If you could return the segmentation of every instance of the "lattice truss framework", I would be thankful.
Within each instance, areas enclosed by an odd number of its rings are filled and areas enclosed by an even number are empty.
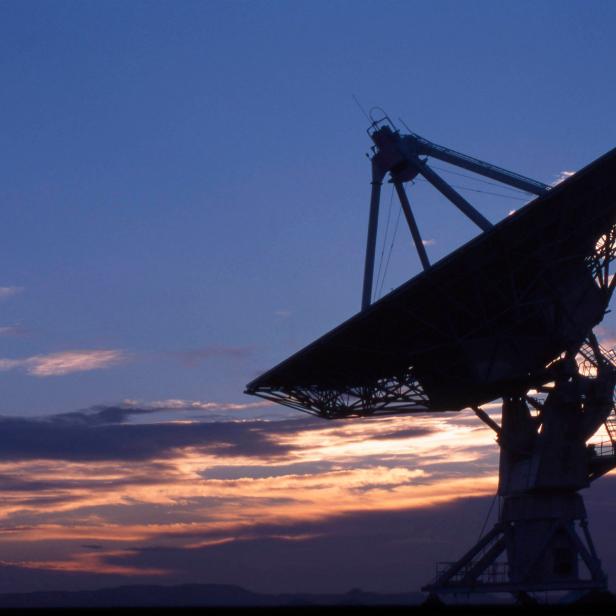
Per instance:
[[[616,257],[616,225],[605,234],[600,237],[596,244],[595,251],[588,256],[586,260],[586,264],[592,273],[596,283],[606,294],[606,306],[609,301],[616,285],[616,277],[610,271],[610,266]]]

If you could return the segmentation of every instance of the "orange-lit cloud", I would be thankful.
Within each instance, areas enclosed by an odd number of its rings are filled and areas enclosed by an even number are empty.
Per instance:
[[[119,363],[125,359],[125,355],[121,350],[74,350],[34,356],[18,359],[0,359],[0,370],[22,369],[33,376],[42,377],[59,376],[79,372],[96,370],[110,367]]]
[[[165,562],[139,564],[142,552],[152,545],[184,550],[220,549],[237,541],[257,540],[315,542],[324,524],[351,516],[422,510],[493,494],[497,484],[497,447],[494,433],[469,412],[446,414],[384,417],[332,423],[304,416],[265,421],[245,418],[246,404],[229,404],[229,420],[195,420],[191,412],[225,407],[208,402],[169,400],[153,404],[160,408],[142,408],[138,403],[69,413],[42,420],[19,420],[19,430],[10,422],[5,425],[6,434],[24,443],[24,455],[19,458],[19,447],[0,446],[0,517],[2,521],[0,540],[7,563],[24,568],[132,576],[167,576]],[[156,424],[125,423],[168,409],[174,410],[173,418]],[[28,444],[28,436],[55,441],[57,446],[41,445],[39,457]],[[73,452],[65,450],[73,442]]]
[[[224,411],[231,410],[235,411],[240,410],[264,408],[271,407],[271,403],[267,401],[261,401],[246,403],[225,403],[210,401],[175,399],[170,399],[151,401],[143,401],[139,400],[125,399],[122,404],[131,407],[135,407],[157,409],[176,409],[185,410],[189,409],[202,410],[220,410]]]
[[[333,423],[300,417],[292,421],[240,421],[228,435],[240,439],[268,439],[270,448],[236,447],[223,457],[197,442],[179,442],[173,453],[158,461],[154,452],[150,461],[97,460],[38,459],[10,460],[0,463],[0,476],[4,477],[0,516],[4,521],[0,541],[3,546],[63,544],[65,552],[52,561],[46,556],[12,563],[21,567],[141,575],[145,570],[106,563],[107,555],[125,545],[164,543],[191,548],[231,541],[239,534],[250,537],[251,529],[265,525],[297,525],[359,512],[424,508],[462,498],[493,493],[497,481],[492,462],[482,465],[493,446],[493,434],[479,425],[468,425],[467,418],[457,415],[449,418],[395,417],[353,422]],[[51,434],[54,425],[63,430],[67,423],[96,434],[102,420],[123,421],[119,415],[99,410],[89,414],[84,412],[61,415],[46,425]],[[214,403],[173,400],[159,402],[160,408],[210,409]],[[467,479],[440,467],[468,462],[478,464],[475,475]],[[220,430],[219,426],[187,420],[186,430]],[[103,538],[107,547],[85,556],[81,545],[99,542]],[[132,509],[141,511],[142,522],[126,522],[125,517]],[[296,541],[306,534],[300,528],[284,535]],[[226,407],[239,413],[247,406],[239,404]],[[136,427],[120,424],[116,428],[130,430]],[[138,412],[137,406],[128,406],[127,412]]]

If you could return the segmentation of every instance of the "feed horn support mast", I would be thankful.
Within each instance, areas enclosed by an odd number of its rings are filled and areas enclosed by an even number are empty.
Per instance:
[[[616,255],[616,149],[609,152],[554,188],[435,144],[411,132],[401,134],[386,116],[373,121],[368,132],[372,140],[372,185],[361,312],[248,384],[246,392],[328,419],[376,416],[390,414],[471,410],[494,431],[500,449],[498,522],[460,560],[439,565],[436,577],[423,589],[431,593],[509,592],[521,600],[545,591],[606,591],[608,581],[591,538],[581,490],[616,466],[614,394],[616,383],[616,354],[601,347],[592,331],[605,316],[616,282],[609,268]],[[387,176],[393,184],[424,271],[372,304],[374,263],[381,184]],[[474,239],[434,264],[430,264],[404,185],[420,175],[482,230]],[[427,164],[432,157],[535,195],[536,199],[494,226]],[[488,414],[480,405],[497,400],[501,406],[500,418]],[[605,441],[596,442],[602,431]]]

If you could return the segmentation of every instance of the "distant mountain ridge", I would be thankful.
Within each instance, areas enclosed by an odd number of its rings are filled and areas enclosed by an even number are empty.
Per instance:
[[[133,585],[82,591],[42,591],[23,593],[0,593],[0,609],[13,608],[60,608],[77,607],[98,608],[131,607],[257,607],[324,605],[339,606],[417,605],[425,599],[425,595],[419,592],[392,594],[383,594],[353,590],[343,594],[321,594],[299,593],[272,594],[256,593],[235,585],[203,584],[188,584],[172,586],[146,585]]]

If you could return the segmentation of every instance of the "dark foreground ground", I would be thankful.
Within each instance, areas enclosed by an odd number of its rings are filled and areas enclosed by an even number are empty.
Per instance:
[[[612,606],[539,606],[527,607],[504,605],[469,605],[467,606],[440,606],[436,607],[418,606],[292,606],[259,608],[241,607],[222,607],[218,606],[182,608],[178,607],[152,608],[34,608],[14,608],[1,610],[2,616],[13,614],[21,616],[26,614],[39,615],[67,613],[74,614],[110,615],[129,614],[136,616],[147,616],[179,614],[189,616],[221,614],[231,616],[235,614],[249,616],[314,616],[324,613],[325,609],[341,614],[356,614],[360,616],[395,615],[419,616],[433,614],[467,615],[472,614],[495,614],[499,616],[539,614],[552,615],[586,615],[591,616],[616,615],[616,608]]]
[[[205,607],[131,607],[117,607],[95,608],[90,607],[56,608],[12,608],[0,610],[1,615],[25,616],[30,614],[43,616],[65,614],[89,614],[102,616],[124,614],[139,616],[173,615],[188,616],[221,614],[231,616],[235,615],[254,616],[315,616],[327,610],[339,614],[353,614],[369,616],[392,615],[421,616],[434,614],[467,615],[474,614],[481,615],[496,614],[500,616],[509,616],[537,614],[549,616],[563,615],[590,616],[616,615],[616,607],[601,605],[569,606],[522,606],[493,604],[489,605],[444,606],[322,606],[240,607],[209,606]]]
[[[416,592],[388,595],[354,590],[344,594],[289,594],[271,595],[251,592],[236,585],[199,585],[161,586],[136,585],[85,591],[56,591],[0,594],[0,616],[11,614],[56,614],[67,612],[78,614],[127,614],[149,616],[157,614],[180,614],[188,616],[204,614],[244,614],[252,616],[285,616],[290,613],[296,616],[310,616],[322,613],[325,609],[344,614],[374,615],[381,614],[420,616],[427,614],[497,614],[504,616],[539,614],[604,615],[616,615],[616,599],[609,593],[589,595],[569,604],[529,604],[521,605],[510,603],[510,598],[489,597],[494,600],[485,604],[444,604],[437,599],[426,600],[427,595]]]

